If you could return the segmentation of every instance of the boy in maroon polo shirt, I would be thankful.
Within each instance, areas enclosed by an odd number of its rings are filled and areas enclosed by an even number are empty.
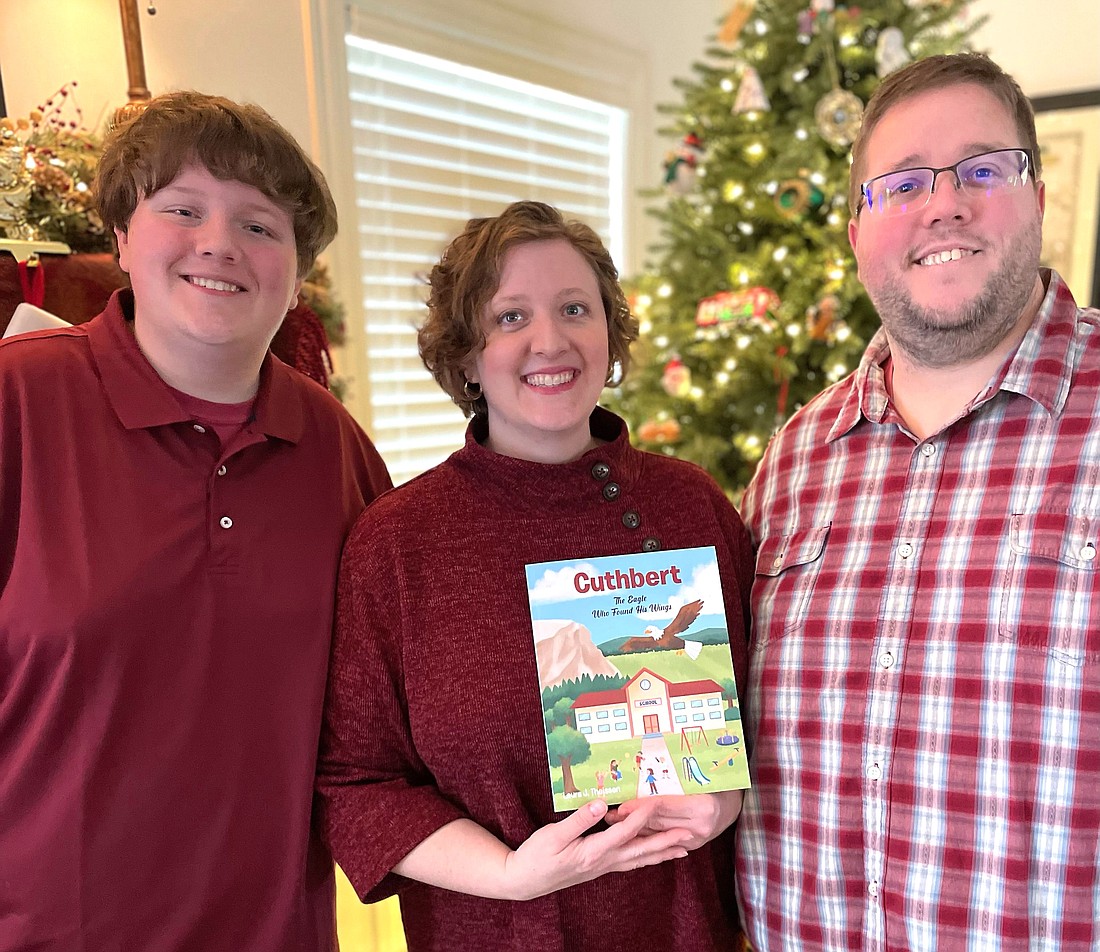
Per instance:
[[[336,234],[336,211],[322,176],[287,132],[259,108],[191,92],[155,98],[144,114],[112,135],[99,168],[97,199],[134,289],[116,292],[104,313],[83,326],[23,335],[0,345],[0,950],[256,950],[262,952],[328,950],[334,943],[332,863],[310,831],[311,793],[331,628],[336,567],[346,530],[367,502],[390,485],[385,467],[363,432],[329,393],[271,356],[267,348],[316,256]]]

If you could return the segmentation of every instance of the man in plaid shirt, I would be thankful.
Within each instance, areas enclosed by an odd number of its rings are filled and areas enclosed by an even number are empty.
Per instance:
[[[737,837],[738,890],[748,936],[757,950],[1100,950],[1100,311],[1079,308],[1057,273],[1038,267],[1045,193],[1031,107],[1015,82],[984,56],[964,54],[918,61],[887,78],[868,105],[853,157],[849,234],[863,282],[883,321],[856,371],[804,407],[774,439],[744,500],[743,514],[758,547],[748,718],[755,788],[747,794]]]

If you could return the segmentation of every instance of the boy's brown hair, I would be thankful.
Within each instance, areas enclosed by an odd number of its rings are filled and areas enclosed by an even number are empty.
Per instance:
[[[323,175],[291,135],[262,108],[192,91],[179,91],[155,97],[141,113],[110,132],[96,173],[95,192],[99,212],[107,228],[125,231],[138,202],[170,184],[187,164],[203,166],[216,178],[253,186],[292,216],[299,278],[306,277],[319,253],[333,240],[337,230],[337,212]]]

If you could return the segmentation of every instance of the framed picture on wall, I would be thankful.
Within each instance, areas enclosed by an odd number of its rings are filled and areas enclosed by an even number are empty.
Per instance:
[[[1100,306],[1100,89],[1035,98],[1036,127],[1042,158],[1042,178],[1046,184],[1046,203],[1042,263],[1057,270],[1067,282],[1079,305]]]

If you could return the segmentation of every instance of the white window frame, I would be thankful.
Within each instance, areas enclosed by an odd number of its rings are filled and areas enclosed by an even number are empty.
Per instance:
[[[346,59],[344,40],[353,16],[357,32],[384,43],[612,105],[625,110],[628,115],[621,204],[622,245],[611,249],[622,274],[636,270],[639,226],[631,199],[644,179],[637,158],[645,154],[636,119],[649,102],[644,55],[608,42],[605,38],[521,12],[495,0],[401,0],[400,4],[387,0],[308,0],[308,51],[313,55],[306,72],[314,83],[309,100],[316,105],[313,150],[326,173],[342,218],[341,234],[326,255],[332,265],[336,291],[347,311],[348,345],[337,355],[339,373],[350,380],[346,405],[370,433],[372,418],[359,266]]]

